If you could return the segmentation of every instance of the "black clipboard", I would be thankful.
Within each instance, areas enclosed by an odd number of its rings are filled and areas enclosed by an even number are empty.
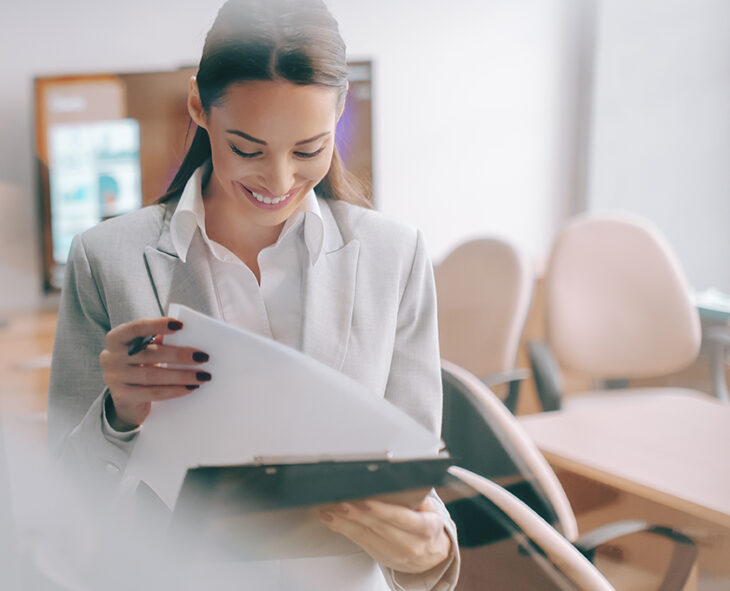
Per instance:
[[[173,513],[168,539],[174,545],[176,558],[184,560],[259,560],[341,555],[361,550],[347,539],[325,527],[318,518],[318,506],[339,502],[374,497],[416,508],[423,500],[430,489],[444,484],[452,458],[445,454],[433,458],[410,460],[379,459],[375,460],[343,461],[333,460],[297,463],[265,463],[235,466],[200,467],[188,470]]]

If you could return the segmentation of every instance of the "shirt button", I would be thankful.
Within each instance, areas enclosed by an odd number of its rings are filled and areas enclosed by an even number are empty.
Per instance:
[[[111,463],[107,463],[105,468],[107,473],[112,474],[117,474],[121,471],[120,470],[117,466]]]

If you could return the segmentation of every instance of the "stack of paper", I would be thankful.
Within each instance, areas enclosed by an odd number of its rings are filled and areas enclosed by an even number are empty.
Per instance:
[[[188,468],[262,463],[283,464],[292,461],[382,459],[386,456],[395,460],[437,457],[441,444],[439,439],[399,409],[341,373],[287,346],[226,324],[178,304],[171,304],[168,314],[184,323],[184,329],[165,338],[166,344],[195,347],[211,355],[204,369],[212,374],[212,380],[190,394],[179,399],[155,403],[139,435],[126,470],[126,477],[144,481],[169,507],[173,508]]]

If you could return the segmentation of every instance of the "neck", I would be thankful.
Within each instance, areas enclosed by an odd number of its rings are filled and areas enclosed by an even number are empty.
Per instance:
[[[246,207],[230,199],[215,183],[215,176],[211,174],[211,179],[203,189],[203,196],[206,220],[206,232],[211,239],[223,245],[235,254],[251,268],[257,267],[257,259],[260,251],[276,242],[283,228],[285,221],[275,226],[267,227],[251,223],[250,217],[246,213]]]

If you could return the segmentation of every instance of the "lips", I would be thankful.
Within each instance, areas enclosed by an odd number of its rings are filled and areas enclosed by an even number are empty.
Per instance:
[[[272,196],[270,193],[266,192],[259,193],[258,191],[254,191],[242,184],[237,182],[245,195],[255,206],[261,209],[272,210],[277,210],[287,206],[295,195],[299,192],[299,188],[292,189],[284,198]],[[264,200],[257,199],[257,195],[262,199]],[[266,200],[271,201],[266,204]],[[279,202],[275,200],[280,199]]]

